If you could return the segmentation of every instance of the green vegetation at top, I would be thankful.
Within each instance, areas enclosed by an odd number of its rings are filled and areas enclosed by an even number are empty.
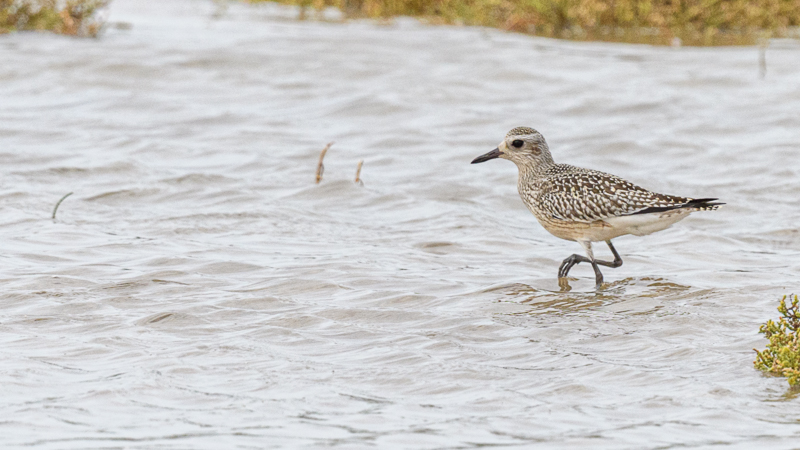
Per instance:
[[[790,298],[791,304],[787,307],[785,295],[781,300],[778,310],[782,316],[777,323],[771,320],[762,325],[758,331],[770,340],[767,348],[762,351],[755,350],[757,354],[754,364],[757,369],[774,374],[787,377],[791,387],[797,386],[800,382],[800,314],[797,294]]]
[[[673,44],[678,37],[686,45],[728,45],[751,44],[770,36],[795,36],[800,22],[800,0],[367,0],[276,0],[283,3],[318,9],[333,7],[342,9],[347,17],[386,18],[399,15],[421,17],[436,23],[444,23],[488,26],[545,36],[582,40],[599,40],[664,44]]]
[[[103,23],[94,16],[97,10],[105,6],[110,0],[0,0],[0,34],[22,30],[51,31],[60,34],[95,37],[99,32]]]

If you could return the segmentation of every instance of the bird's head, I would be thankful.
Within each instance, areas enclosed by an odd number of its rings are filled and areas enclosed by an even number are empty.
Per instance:
[[[553,162],[548,146],[542,134],[532,128],[524,127],[518,127],[509,131],[502,142],[493,150],[474,159],[471,164],[484,162],[492,159],[499,158],[510,160],[516,164],[520,169],[525,168],[533,168],[551,165]]]

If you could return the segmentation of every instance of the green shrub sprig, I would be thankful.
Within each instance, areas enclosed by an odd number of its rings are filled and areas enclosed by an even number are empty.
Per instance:
[[[789,384],[793,387],[800,384],[800,329],[800,308],[797,295],[787,297],[791,300],[790,306],[786,303],[787,295],[781,299],[778,310],[782,316],[777,323],[771,320],[760,326],[759,332],[764,334],[769,341],[767,348],[762,351],[755,350],[757,354],[754,364],[757,369],[782,376],[787,377]]]

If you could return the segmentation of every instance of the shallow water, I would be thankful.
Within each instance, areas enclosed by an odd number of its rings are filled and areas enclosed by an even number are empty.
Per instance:
[[[404,18],[386,26],[370,22],[296,22],[293,8],[187,1],[159,5],[137,0],[114,0],[109,18],[133,27],[113,27],[98,41],[28,33],[0,37],[0,159],[3,168],[0,336],[3,446],[45,448],[225,448],[308,447],[453,448],[530,446],[559,448],[794,447],[800,434],[798,403],[783,379],[764,376],[752,368],[753,348],[765,347],[757,326],[775,316],[779,296],[797,291],[800,271],[800,43],[772,41],[763,80],[755,48],[672,48],[556,41],[479,28],[429,27]],[[546,234],[516,195],[516,168],[505,160],[470,166],[471,159],[495,147],[508,128],[533,125],[546,136],[557,161],[609,171],[653,189],[679,195],[719,197],[729,205],[716,212],[696,214],[671,229],[644,238],[624,237],[615,241],[625,266],[604,270],[608,286],[595,292],[591,267],[574,267],[570,292],[560,292],[555,275],[560,261],[581,247]],[[320,149],[332,140],[322,184],[313,184]],[[352,181],[361,158],[363,188]],[[49,219],[54,205],[67,192],[56,219]]]

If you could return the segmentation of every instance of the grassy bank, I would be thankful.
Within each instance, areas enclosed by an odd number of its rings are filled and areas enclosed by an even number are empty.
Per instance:
[[[435,23],[481,25],[544,36],[581,40],[600,40],[662,44],[673,44],[677,38],[687,45],[726,45],[753,44],[768,36],[795,36],[800,22],[800,0],[511,0],[276,0],[281,3],[297,5],[307,8],[337,7],[344,11],[347,17],[385,18],[400,15],[419,17]]]
[[[49,31],[67,35],[86,36],[94,37],[98,34],[102,26],[102,21],[96,17],[97,10],[105,6],[110,0],[0,0],[0,34],[9,32],[26,30]]]

